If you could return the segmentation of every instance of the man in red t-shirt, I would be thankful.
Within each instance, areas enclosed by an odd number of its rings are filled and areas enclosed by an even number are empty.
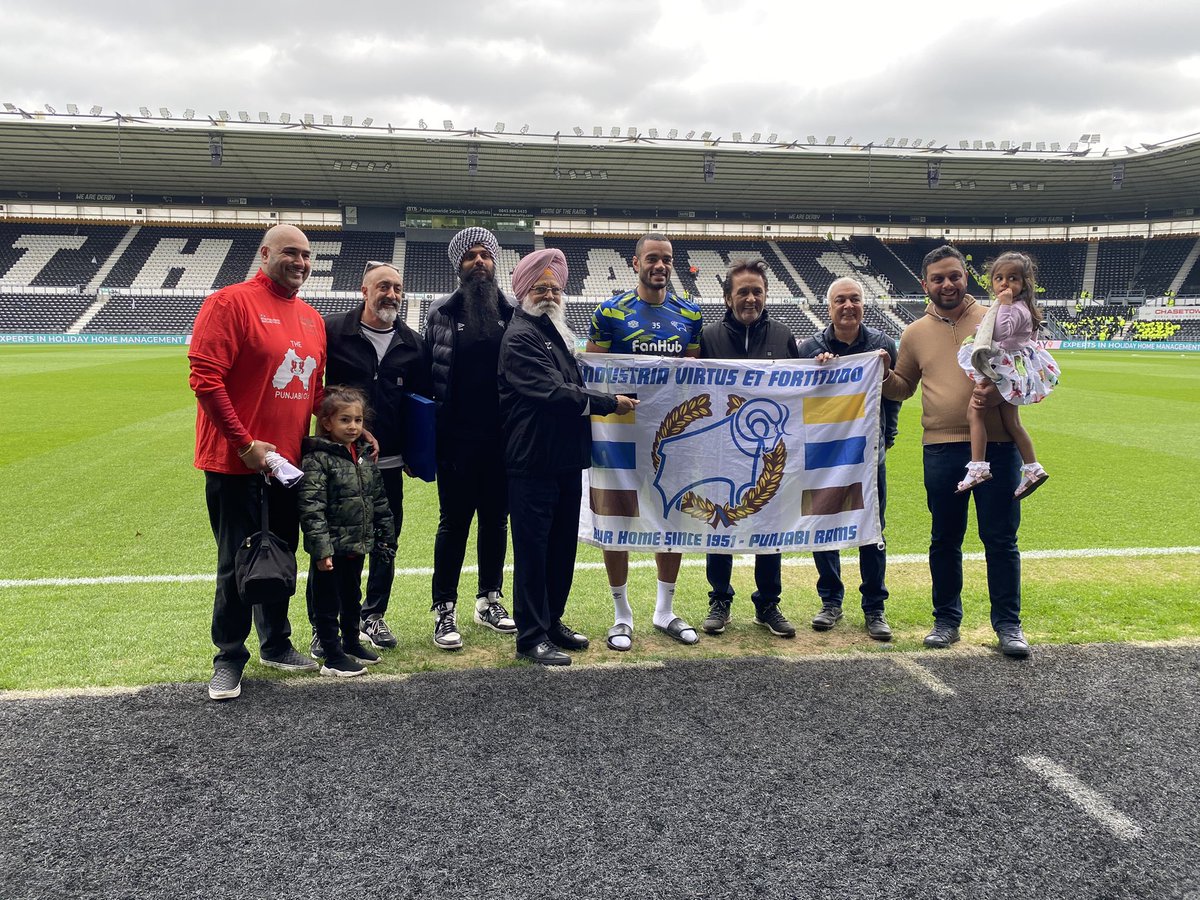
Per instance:
[[[235,554],[246,537],[259,530],[261,490],[267,490],[270,528],[294,549],[299,542],[296,493],[259,474],[268,471],[265,455],[274,450],[299,467],[301,439],[309,432],[310,417],[321,397],[326,355],[325,325],[319,314],[296,295],[311,271],[309,241],[302,231],[291,225],[277,225],[267,230],[260,247],[261,270],[251,280],[219,290],[206,299],[195,321],[189,352],[191,387],[198,399],[194,466],[204,471],[207,508],[217,546],[218,564],[211,637],[217,649],[208,695],[216,701],[240,696],[242,669],[250,657],[245,645],[253,619],[258,631],[262,664],[290,671],[316,670],[317,663],[292,648],[286,602],[250,607],[238,593],[234,575]]]

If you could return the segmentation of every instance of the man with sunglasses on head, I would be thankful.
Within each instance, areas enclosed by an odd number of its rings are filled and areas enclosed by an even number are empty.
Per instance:
[[[403,321],[404,301],[402,275],[391,262],[367,262],[361,286],[364,301],[351,311],[325,316],[328,351],[326,383],[360,388],[368,397],[370,412],[368,426],[379,445],[378,465],[399,536],[403,515],[403,459],[400,452],[404,428],[404,397],[405,393],[429,394],[421,337]],[[384,620],[390,597],[394,573],[395,547],[377,546],[372,551],[360,626],[362,637],[378,648],[395,648],[397,641]],[[314,631],[312,651],[315,656],[324,656]]]

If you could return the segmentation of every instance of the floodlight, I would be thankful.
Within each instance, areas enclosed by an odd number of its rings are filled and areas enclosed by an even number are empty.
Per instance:
[[[72,103],[68,103],[67,106],[68,114],[73,115],[78,115],[78,108],[76,104]]]
[[[732,135],[732,140],[735,142],[740,142],[742,137],[741,132],[734,131]]]
[[[443,121],[443,129],[448,131],[453,130],[454,126],[452,120],[447,119]]]
[[[46,103],[44,107],[47,113],[52,115],[56,113],[55,108]]]
[[[228,111],[224,110],[218,110],[218,119],[221,121],[229,121],[229,115]]]
[[[761,137],[761,132],[756,132],[752,134],[751,142],[758,143]]]
[[[529,124],[523,124],[520,130],[520,135],[526,135],[529,130]]]
[[[678,134],[678,129],[673,128],[669,130],[667,137],[669,140],[673,140],[677,138]]]
[[[583,136],[583,129],[579,126],[574,126],[573,129],[575,136]]]
[[[362,122],[362,127],[371,127],[373,123],[373,117],[365,117]]]
[[[290,113],[285,112],[280,114],[279,119],[282,124],[289,124],[291,120],[291,116]]]
[[[620,129],[618,126],[614,126],[611,128],[610,135],[611,137],[616,138],[620,136]]]
[[[1036,151],[1042,152],[1046,150],[1046,142],[1040,141],[1036,143]]]
[[[994,141],[986,141],[985,144],[986,149],[991,150],[995,150],[995,145]]]
[[[187,120],[192,120],[195,115],[194,109],[185,109],[184,114],[184,118]],[[93,107],[92,110],[93,110],[92,115],[98,115],[100,108],[98,107]]]
[[[1089,142],[1090,135],[1085,133],[1080,136],[1079,141],[1084,143]]]
[[[342,118],[342,127],[348,127],[352,126],[353,122],[353,116],[344,115]]]
[[[770,133],[767,139],[768,143],[776,143],[778,139],[778,133]]]
[[[262,123],[270,123],[270,117],[269,113],[261,110],[258,114],[259,121]]]
[[[497,133],[503,133],[506,127],[504,122],[496,122],[494,130]]]
[[[900,138],[897,146],[902,148],[907,147],[909,138]],[[890,141],[889,144],[890,147]]]
[[[959,149],[965,150],[969,148],[969,142],[966,140],[959,140]]]
[[[328,126],[332,126],[334,122],[333,116],[329,114],[323,114],[322,119],[323,125]]]
[[[689,130],[685,137],[686,140],[689,140],[693,139],[696,133],[695,130]]]
[[[169,119],[172,118],[171,114],[169,109],[165,107],[160,107],[159,112],[161,117]]]
[[[598,137],[602,136],[603,132],[602,126],[593,126],[592,133],[592,137]]]
[[[102,114],[103,108],[97,105],[93,105],[90,110],[90,115],[94,116],[98,116]],[[186,117],[190,119],[194,115],[194,111],[189,110]]]
[[[897,140],[893,137],[888,137],[885,142],[885,147],[892,148]]]
[[[649,137],[652,139],[658,139],[658,132],[657,128],[649,128]]]
[[[983,150],[983,142],[977,139],[973,141],[973,150]]]
[[[150,117],[151,114],[148,108],[144,106],[139,107],[139,112],[142,117],[146,118]]]
[[[309,113],[305,113],[302,118],[303,122],[306,126],[312,126],[314,123],[314,118],[313,114]]]
[[[825,144],[828,146],[833,146],[836,142],[836,135],[828,135],[825,140]]]
[[[1079,146],[1078,142],[1070,142],[1067,147],[1068,151],[1073,152],[1077,151]]]
[[[418,127],[423,130],[427,129],[427,124],[423,118],[418,119]]]
[[[704,131],[701,137],[703,141],[707,141],[711,139],[712,133],[711,131]]]
[[[10,112],[16,112],[17,108],[10,102],[5,102],[4,105],[5,109]]]
[[[250,121],[250,117],[248,112],[244,111],[238,111],[238,117],[241,122],[246,123]]]
[[[806,136],[806,143],[811,144],[816,144],[817,140],[815,136],[810,134]]]
[[[1002,140],[1000,146],[1001,150],[1009,150],[1011,147],[1011,142],[1007,140]]]
[[[1051,151],[1055,152],[1059,152],[1061,146],[1059,142],[1051,142],[1050,147]]]
[[[637,127],[631,126],[627,128],[627,136],[630,138],[635,138],[638,136],[638,132]]]

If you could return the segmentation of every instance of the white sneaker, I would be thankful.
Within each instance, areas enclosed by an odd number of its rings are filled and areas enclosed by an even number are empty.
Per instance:
[[[434,608],[435,624],[433,639],[434,645],[443,650],[458,650],[463,646],[462,639],[456,624],[456,604],[452,602],[445,602]]]
[[[500,592],[491,592],[476,600],[474,618],[475,622],[486,627],[503,634],[514,634],[517,630],[516,624],[500,601]]]

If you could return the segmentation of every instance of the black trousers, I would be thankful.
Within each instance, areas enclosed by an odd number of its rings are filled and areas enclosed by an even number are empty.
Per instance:
[[[361,556],[334,555],[332,571],[322,571],[317,568],[315,559],[309,563],[309,616],[326,656],[333,655],[342,645],[339,640],[339,624],[341,638],[358,641],[361,607],[361,582],[364,560]]]
[[[389,603],[395,571],[395,559],[391,556],[384,560],[379,554],[373,551],[370,557],[365,599],[362,605],[362,617],[375,616],[382,617],[386,612]],[[402,468],[389,468],[380,470],[389,505],[395,521],[395,531],[398,540],[401,532],[403,517],[403,480],[404,476]]]
[[[205,472],[205,490],[207,509],[217,548],[217,575],[211,633],[217,652],[214,657],[214,666],[241,670],[250,657],[245,645],[253,621],[258,633],[261,656],[278,657],[291,648],[287,601],[251,606],[244,601],[237,589],[234,572],[236,552],[245,538],[259,530],[261,489],[267,489],[270,529],[294,550],[298,545],[299,521],[296,491],[282,487],[274,478],[267,481],[257,474],[235,475]]]
[[[431,609],[442,602],[457,602],[459,581],[472,519],[477,517],[478,596],[502,590],[503,570],[507,548],[507,476],[500,447],[488,446],[471,455],[450,461],[439,460],[437,478],[440,512],[439,523],[435,538]]]
[[[513,614],[518,627],[516,650],[525,651],[548,639],[547,630],[563,615],[573,579],[581,498],[581,475],[579,469],[565,472],[531,476],[509,475],[508,494],[510,503],[514,553]]]
[[[771,605],[779,602],[782,586],[781,581],[781,554],[760,554],[755,556],[754,574],[756,589],[751,598],[757,611],[762,611]],[[732,602],[735,592],[731,585],[733,558],[732,554],[706,554],[706,576],[711,588],[709,596],[711,600],[722,596]]]

